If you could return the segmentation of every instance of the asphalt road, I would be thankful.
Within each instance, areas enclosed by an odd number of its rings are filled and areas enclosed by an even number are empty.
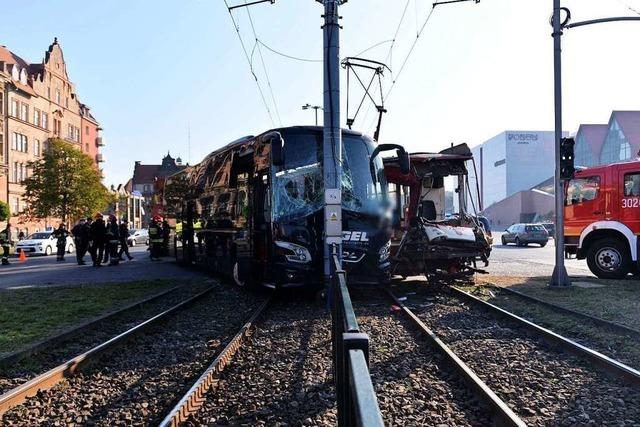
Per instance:
[[[79,266],[76,261],[75,254],[67,254],[64,262],[57,262],[55,256],[38,256],[28,257],[26,261],[21,263],[14,257],[10,258],[11,266],[0,266],[0,289],[20,287],[34,287],[117,282],[150,279],[164,279],[168,278],[185,279],[200,278],[204,277],[201,273],[188,269],[182,268],[173,263],[172,257],[166,257],[160,262],[151,262],[145,246],[138,246],[130,249],[134,260],[121,262],[118,266],[110,266],[104,265],[100,268],[92,267],[90,256],[85,256],[85,260],[88,264],[84,266]]]
[[[490,263],[486,270],[492,274],[499,275],[522,277],[539,276],[549,276],[552,274],[555,262],[555,248],[554,239],[550,239],[548,244],[543,248],[538,245],[532,244],[526,247],[518,247],[512,244],[503,247],[500,242],[501,233],[493,232],[494,244],[490,258]],[[570,276],[583,277],[595,277],[589,270],[585,260],[570,259],[565,261],[567,271]]]

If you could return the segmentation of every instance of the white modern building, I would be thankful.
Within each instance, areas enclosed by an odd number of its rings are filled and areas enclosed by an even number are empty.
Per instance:
[[[477,210],[485,209],[495,203],[499,202],[512,195],[524,190],[528,190],[554,175],[554,131],[505,131],[472,149],[475,161],[475,172],[473,165],[469,165],[470,186],[472,186],[473,202]],[[480,201],[475,195],[475,184],[479,185]],[[568,132],[564,132],[564,136],[568,136]]]

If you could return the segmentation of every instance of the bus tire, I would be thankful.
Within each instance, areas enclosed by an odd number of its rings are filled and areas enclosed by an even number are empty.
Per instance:
[[[591,244],[587,251],[587,263],[590,270],[593,274],[602,279],[621,279],[626,277],[630,270],[631,264],[630,253],[625,243],[617,239],[609,238],[605,238],[596,241]]]
[[[233,264],[232,271],[232,275],[234,282],[238,287],[245,288],[251,288],[251,281],[248,275],[249,269],[246,268],[238,259],[234,259]]]

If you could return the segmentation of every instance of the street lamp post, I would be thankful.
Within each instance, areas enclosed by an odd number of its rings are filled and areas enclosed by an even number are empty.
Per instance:
[[[602,23],[622,21],[640,21],[640,17],[614,17],[597,19],[571,23],[571,14],[568,8],[561,7],[561,0],[553,0],[553,12],[551,23],[553,27],[554,61],[554,98],[555,120],[555,205],[556,214],[555,235],[555,265],[550,283],[550,287],[566,287],[572,285],[567,273],[564,261],[564,182],[561,178],[560,169],[560,149],[562,138],[562,75],[561,38],[563,34],[563,30],[573,28]],[[566,15],[563,20],[561,16],[563,11]]]
[[[302,110],[314,109],[315,111],[315,125],[318,126],[318,110],[322,110],[323,109],[322,106],[314,105],[308,103],[302,106]]]

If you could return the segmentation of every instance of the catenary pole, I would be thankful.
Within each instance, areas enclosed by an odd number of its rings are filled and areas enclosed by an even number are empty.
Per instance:
[[[323,59],[324,89],[323,165],[323,173],[325,196],[325,236],[324,259],[324,272],[325,284],[329,284],[331,272],[330,264],[331,256],[331,245],[336,244],[339,248],[338,253],[341,258],[342,231],[341,186],[342,141],[340,123],[340,55],[339,51],[340,37],[339,15],[338,10],[341,0],[324,0],[324,16],[323,35],[324,55]]]
[[[553,31],[554,57],[554,99],[555,121],[555,217],[556,217],[554,242],[555,246],[555,265],[550,284],[551,287],[566,287],[571,285],[564,262],[564,183],[561,178],[560,169],[560,151],[561,141],[563,137],[562,132],[562,86],[561,41],[563,28],[561,18],[561,9],[560,0],[553,0],[553,15],[552,19]]]

